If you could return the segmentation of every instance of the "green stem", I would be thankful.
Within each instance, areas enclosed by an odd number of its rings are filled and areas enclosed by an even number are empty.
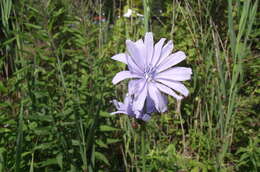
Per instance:
[[[145,168],[146,161],[145,160],[145,154],[146,150],[145,141],[145,124],[142,124],[141,129],[141,151],[142,165],[142,171],[146,172],[144,171],[146,171]]]
[[[21,157],[22,150],[23,134],[23,101],[21,104],[19,117],[18,130],[16,144],[16,151],[15,160],[16,158],[15,167],[15,171],[18,172],[20,171],[20,167]]]
[[[149,21],[150,13],[149,0],[143,0],[144,12],[144,28],[145,32],[148,32],[149,30]]]

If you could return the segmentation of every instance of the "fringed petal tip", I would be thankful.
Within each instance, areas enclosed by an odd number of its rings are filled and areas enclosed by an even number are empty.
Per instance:
[[[153,37],[153,33],[151,32],[146,32],[145,37],[146,40],[148,36],[150,38]]]

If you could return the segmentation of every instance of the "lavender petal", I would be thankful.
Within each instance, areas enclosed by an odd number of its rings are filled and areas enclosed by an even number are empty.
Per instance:
[[[157,79],[157,81],[158,81],[172,89],[175,90],[185,96],[188,96],[189,92],[187,88],[181,83],[176,81],[172,81],[161,79]]]
[[[133,110],[136,111],[141,111],[143,109],[144,105],[147,95],[147,84],[144,80],[142,83],[140,83],[138,94],[134,95],[136,96],[133,103]]]
[[[127,51],[129,54],[130,55],[127,60],[131,62],[136,65],[136,67],[140,68],[136,70],[138,70],[143,71],[144,69],[140,64],[141,59],[140,61],[141,57],[142,58],[139,50],[136,46],[135,43],[130,40],[126,40]]]
[[[146,65],[149,65],[151,62],[152,56],[153,58],[154,45],[153,36],[152,32],[147,32],[149,33],[146,33],[144,41],[146,52]]]
[[[173,50],[173,46],[174,48],[173,43],[171,40],[167,42],[163,47],[161,51],[161,55],[159,60],[158,63],[159,64],[167,57],[168,57]]]
[[[154,102],[156,108],[158,112],[162,113],[166,111],[167,109],[167,102],[165,102],[165,100],[160,92],[154,83],[149,83],[149,90],[148,88],[149,95]]]
[[[179,51],[177,52],[172,54],[166,58],[159,64],[157,72],[160,72],[165,70],[179,63],[185,59],[186,57],[185,53],[181,51]]]
[[[162,84],[158,83],[156,83],[157,88],[161,91],[174,97],[178,100],[181,100],[183,97],[176,94],[173,90],[166,86]]]
[[[136,74],[133,74],[129,71],[122,71],[118,73],[117,73],[113,79],[112,82],[114,85],[118,83],[123,80],[130,78],[140,78],[140,76]]]
[[[154,66],[155,66],[160,59],[162,50],[162,47],[166,39],[165,38],[161,38],[163,39],[160,39],[160,41],[158,41],[155,45],[153,57],[151,61],[151,65]]]
[[[127,61],[125,53],[119,53],[121,54],[117,54],[111,57],[113,60],[116,60],[123,63],[127,64]]]

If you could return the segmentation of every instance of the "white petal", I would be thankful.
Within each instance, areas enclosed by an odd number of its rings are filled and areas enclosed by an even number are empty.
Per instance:
[[[159,64],[157,72],[160,72],[165,70],[179,63],[185,59],[186,57],[185,53],[181,51],[179,51],[177,52],[172,54],[166,58]]]
[[[161,79],[156,80],[167,86],[168,87],[169,87],[175,90],[185,96],[188,96],[189,92],[187,88],[181,83],[176,81],[172,81]]]
[[[119,53],[121,54],[117,54],[112,57],[113,60],[116,60],[121,62],[127,64],[127,61],[125,53]]]
[[[144,41],[145,46],[146,50],[146,61],[147,59],[146,63],[147,65],[151,63],[151,60],[153,56],[154,47],[153,47],[154,45],[153,36],[152,32],[147,32],[149,33],[146,33]]]
[[[161,56],[162,48],[163,45],[166,39],[165,38],[161,38],[163,39],[160,39],[160,41],[158,41],[155,45],[153,57],[151,61],[152,66],[155,66],[159,61]]]
[[[118,73],[117,73],[113,79],[112,82],[114,84],[116,84],[121,81],[129,78],[140,78],[140,76],[135,74],[133,74],[129,71],[122,71]]]
[[[149,86],[148,91],[149,95],[154,102],[156,108],[158,112],[162,113],[166,111],[167,109],[167,103],[164,98],[163,96],[158,89],[154,83],[149,83]]]
[[[156,83],[157,88],[161,91],[174,97],[178,100],[181,100],[183,97],[176,94],[173,90],[166,86],[162,84],[158,83]]]

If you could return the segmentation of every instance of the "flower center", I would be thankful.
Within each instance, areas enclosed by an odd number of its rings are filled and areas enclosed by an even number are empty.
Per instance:
[[[151,81],[154,80],[155,71],[154,68],[149,65],[150,66],[147,66],[144,73],[144,77],[147,81]]]
[[[149,81],[152,80],[152,76],[148,73],[145,74],[145,79]]]

